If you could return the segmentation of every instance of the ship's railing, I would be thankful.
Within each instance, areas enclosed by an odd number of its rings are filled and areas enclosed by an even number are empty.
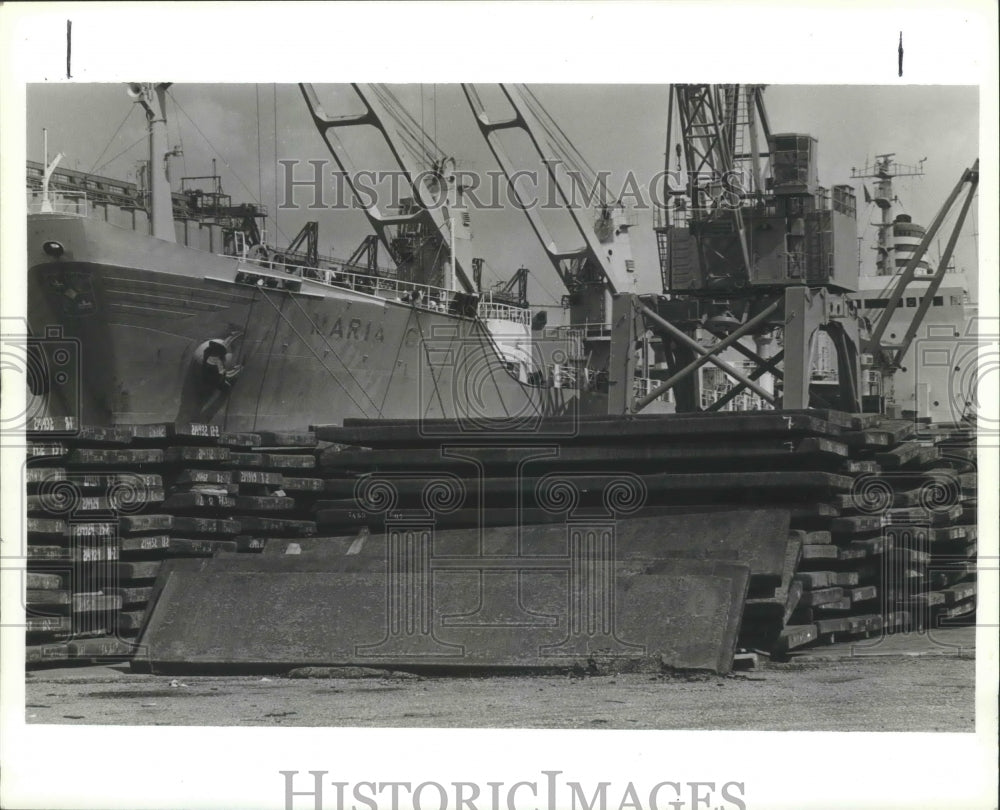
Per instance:
[[[560,326],[545,327],[543,330],[543,337],[579,341],[583,341],[584,335],[582,330],[570,325],[558,325]]]
[[[247,258],[240,260],[252,265],[298,278],[316,281],[331,286],[404,303],[430,311],[455,313],[455,293],[444,288],[392,278],[378,277],[365,273],[355,273],[337,268],[311,267],[262,258]],[[531,313],[526,309],[498,303],[488,295],[479,305],[479,317],[509,320],[522,325],[529,325]]]
[[[568,339],[582,340],[586,339],[606,337],[610,336],[611,332],[611,325],[603,322],[585,322],[569,325],[553,327],[546,331],[551,333],[552,336]]]
[[[454,293],[443,288],[391,278],[376,277],[369,274],[355,273],[333,268],[311,267],[261,259],[249,259],[249,263],[295,277],[317,281],[324,284],[386,299],[408,303],[414,306],[432,311],[449,311],[454,299]]]
[[[553,327],[546,330],[550,336],[580,341],[588,339],[607,337],[611,335],[611,325],[598,321],[596,322],[585,322]]]
[[[599,385],[603,379],[606,383],[607,372],[592,369],[571,364],[559,364],[551,363],[546,365],[547,383],[554,388],[587,390]],[[663,381],[654,378],[636,377],[633,382],[633,392],[635,399],[648,395]],[[663,397],[666,401],[670,401],[670,395],[668,391]]]
[[[29,214],[48,213],[54,213],[84,217],[88,217],[88,200],[86,192],[64,191],[49,191],[47,195],[39,189],[28,189],[27,194],[27,210]]]
[[[642,398],[653,392],[662,381],[660,379],[644,377],[636,377],[633,382],[633,396],[636,398]],[[669,390],[664,394],[660,397],[666,401],[670,401],[670,391]]]
[[[585,322],[577,326],[583,331],[586,338],[590,339],[597,338],[610,337],[612,329],[611,325],[601,321],[597,322]]]
[[[541,337],[546,340],[558,340],[564,342],[567,358],[573,360],[581,360],[585,357],[584,346],[584,336],[582,330],[569,326],[562,325],[551,327],[543,327]]]
[[[743,392],[731,398],[720,407],[719,411],[730,412],[761,411],[774,409],[773,405],[752,392]],[[702,407],[706,409],[722,398],[728,395],[732,387],[731,384],[707,389],[702,389],[701,394]]]
[[[340,257],[328,254],[319,254],[317,257],[319,264],[326,268],[339,272],[352,273],[359,275],[376,276],[380,278],[396,278],[398,271],[394,268],[380,265],[375,268],[358,263],[348,261]],[[268,254],[276,264],[291,266],[310,266],[302,264],[309,255],[302,251],[289,251],[268,246]],[[262,240],[265,244],[267,240]]]
[[[548,384],[552,387],[558,389],[588,389],[596,380],[596,372],[591,369],[568,364],[560,364],[550,363],[545,366]]]
[[[500,320],[509,321],[525,327],[530,326],[531,316],[530,311],[525,308],[495,301],[490,293],[485,293],[479,302],[477,309],[478,316],[484,320]]]

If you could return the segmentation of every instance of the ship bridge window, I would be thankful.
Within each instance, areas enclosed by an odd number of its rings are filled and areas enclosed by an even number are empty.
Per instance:
[[[888,304],[888,299],[880,298],[873,298],[871,299],[867,299],[865,303],[866,308],[871,309],[885,309]]]
[[[943,296],[935,296],[932,300],[932,306],[938,307],[943,306]]]
[[[916,307],[916,297],[907,297],[906,300],[906,307],[911,308]]]

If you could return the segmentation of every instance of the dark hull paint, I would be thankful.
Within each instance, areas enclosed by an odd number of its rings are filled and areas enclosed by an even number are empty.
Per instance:
[[[575,390],[521,384],[500,362],[490,336],[478,321],[303,279],[300,292],[261,288],[236,281],[239,270],[270,273],[253,265],[163,241],[95,220],[55,215],[33,215],[28,220],[28,322],[34,336],[46,335],[46,327],[60,327],[64,340],[78,341],[78,386],[55,387],[48,393],[51,413],[77,414],[85,424],[133,424],[181,421],[211,421],[230,431],[303,428],[315,423],[339,423],[346,417],[511,418],[511,423],[578,409],[601,413],[607,400],[596,394],[578,400]],[[236,335],[229,364],[243,367],[227,393],[208,381],[194,357],[199,344]],[[535,344],[536,359],[543,368],[567,349],[559,340]],[[64,252],[56,259],[41,250],[45,241],[58,241]]]

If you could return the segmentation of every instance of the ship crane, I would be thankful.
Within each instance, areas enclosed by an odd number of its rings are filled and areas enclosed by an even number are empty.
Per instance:
[[[144,110],[147,120],[149,139],[150,234],[157,238],[169,242],[175,242],[176,238],[172,216],[172,205],[170,187],[166,173],[168,151],[166,147],[166,93],[172,83],[130,83],[127,88],[128,96]]]
[[[887,303],[866,343],[865,349],[874,359],[873,365],[886,377],[900,368],[906,354],[927,314],[935,296],[945,276],[960,234],[978,187],[979,173],[979,163],[978,158],[971,168],[966,169],[933,220],[902,271],[896,276],[889,288]],[[902,306],[907,289],[916,277],[923,258],[941,226],[954,209],[964,189],[965,196],[940,260],[902,338],[896,343],[889,344],[885,340],[885,333],[893,316]]]
[[[593,171],[529,88],[523,85],[500,84],[499,89],[509,109],[502,117],[491,115],[475,85],[463,83],[462,88],[482,134],[495,159],[505,175],[512,193],[567,291],[571,327],[582,331],[592,367],[606,369],[611,327],[611,295],[635,292],[637,280],[629,239],[630,224],[619,201],[612,199],[602,177]],[[541,214],[539,201],[526,200],[515,182],[525,169],[516,165],[501,141],[502,133],[513,130],[522,133],[544,166],[559,206],[569,216],[574,236],[581,242],[571,246],[557,244]],[[583,207],[591,222],[585,222],[584,213],[571,203],[578,195],[567,179],[589,186],[589,199]]]
[[[360,114],[331,115],[325,111],[313,86],[301,83],[300,88],[314,121],[338,167],[355,196],[360,202],[371,226],[399,269],[400,280],[469,293],[476,292],[471,276],[471,222],[464,202],[462,189],[455,179],[455,160],[445,155],[420,129],[419,125],[403,107],[388,88],[379,85],[355,84],[350,85],[366,110]],[[394,211],[383,210],[374,195],[360,192],[358,181],[359,174],[338,130],[372,127],[382,138],[404,178],[411,195]]]

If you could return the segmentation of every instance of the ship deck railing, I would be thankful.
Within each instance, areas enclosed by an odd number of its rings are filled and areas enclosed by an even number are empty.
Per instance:
[[[641,399],[651,393],[664,381],[658,378],[640,377],[636,377],[633,381],[633,396],[637,399]],[[658,398],[666,402],[671,401],[670,390],[663,394]]]
[[[602,321],[589,321],[581,323],[552,327],[553,335],[562,338],[579,340],[605,338],[610,337],[612,329],[611,325]]]
[[[478,304],[477,313],[482,320],[502,320],[512,322],[525,327],[530,326],[531,316],[530,311],[526,308],[493,300],[492,293],[487,292],[483,294]]]
[[[722,412],[741,412],[774,410],[774,406],[757,395],[746,391],[731,398],[718,409]],[[725,385],[702,389],[701,394],[702,409],[707,409],[720,399],[729,395],[733,385]]]
[[[50,191],[46,194],[39,189],[28,189],[27,194],[27,208],[28,214],[52,213],[82,217],[87,217],[89,213],[88,199],[86,192],[78,191]]]
[[[551,387],[558,388],[587,390],[601,384],[602,380],[606,382],[607,373],[584,366],[580,366],[573,364],[564,364],[550,363],[545,366],[548,383]],[[654,378],[636,376],[633,381],[633,394],[636,399],[648,395],[660,385],[662,380]],[[671,396],[669,390],[659,398],[666,402],[671,401]]]
[[[597,375],[596,371],[590,368],[577,366],[572,364],[548,363],[545,367],[548,385],[557,389],[577,389],[584,390],[595,384]]]
[[[241,261],[291,276],[318,282],[322,284],[402,303],[433,312],[447,312],[458,314],[455,292],[445,288],[389,277],[375,276],[369,273],[355,273],[336,268],[314,267],[278,261],[240,257]],[[494,300],[491,292],[481,293],[477,306],[477,316],[483,319],[506,320],[524,326],[530,325],[530,310]]]

